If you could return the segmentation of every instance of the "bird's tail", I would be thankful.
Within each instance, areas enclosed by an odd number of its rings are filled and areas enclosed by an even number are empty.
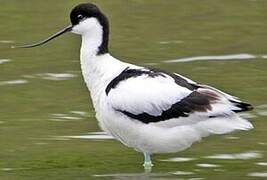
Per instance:
[[[219,117],[210,119],[196,124],[195,127],[200,133],[202,137],[209,136],[207,135],[214,134],[224,134],[229,133],[236,130],[249,130],[253,128],[253,125],[247,120],[242,118],[238,115],[236,114],[234,114],[230,117]]]

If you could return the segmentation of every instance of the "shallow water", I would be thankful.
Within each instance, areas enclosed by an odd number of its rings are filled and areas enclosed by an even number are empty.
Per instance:
[[[31,49],[10,49],[11,45],[32,42],[44,38],[60,29],[69,23],[68,14],[71,8],[81,1],[75,0],[45,0],[10,0],[1,2],[0,11],[1,28],[0,33],[0,151],[0,180],[73,179],[188,179],[194,180],[203,179],[266,179],[267,145],[267,73],[266,69],[267,65],[267,16],[266,12],[267,0],[224,0],[204,0],[200,2],[195,0],[166,1],[158,0],[116,0],[112,1],[94,0],[107,14],[111,22],[111,51],[114,56],[129,62],[180,73],[198,82],[209,84],[251,103],[255,106],[255,110],[241,115],[251,120],[255,128],[247,132],[237,132],[227,135],[209,137],[193,145],[190,149],[179,153],[154,155],[153,159],[155,166],[151,173],[144,173],[142,165],[142,155],[116,141],[111,137],[102,133],[97,124],[89,96],[81,75],[79,59],[80,38],[76,35],[68,34],[42,47]]]
[[[248,60],[255,59],[256,57],[255,55],[247,54],[236,54],[232,55],[226,55],[210,56],[206,56],[190,57],[178,59],[172,60],[163,61],[166,63],[171,63],[184,62],[201,61],[219,60]]]

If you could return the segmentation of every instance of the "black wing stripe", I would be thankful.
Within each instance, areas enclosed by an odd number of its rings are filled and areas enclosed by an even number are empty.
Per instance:
[[[165,73],[172,77],[175,81],[175,83],[179,85],[180,86],[184,87],[192,91],[197,89],[200,87],[196,84],[192,84],[188,82],[188,81],[181,77],[175,74],[166,72]]]
[[[167,75],[173,78],[176,84],[177,84],[180,86],[188,88],[190,90],[196,90],[199,86],[192,84],[189,83],[184,79],[183,78],[172,73],[164,72],[159,70],[153,69],[129,69],[129,67],[128,67],[125,69],[116,77],[108,84],[105,90],[107,96],[111,89],[117,88],[115,87],[122,81],[126,80],[130,78],[146,75],[153,78],[154,77],[163,76],[161,77],[166,77],[166,75]]]
[[[137,115],[130,112],[121,110],[116,110],[131,118],[142,122],[146,124],[169,120],[169,119],[183,117],[188,117],[190,113],[197,112],[205,112],[209,110],[211,110],[211,104],[216,98],[208,96],[204,94],[202,94],[196,91],[195,91],[191,93],[191,94],[180,101],[174,104],[167,110],[162,112],[161,116],[157,116],[151,115],[145,112]]]

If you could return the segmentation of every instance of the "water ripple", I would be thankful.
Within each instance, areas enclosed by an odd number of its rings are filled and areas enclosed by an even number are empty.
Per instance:
[[[249,173],[248,176],[255,177],[267,177],[267,172],[252,172],[254,173]]]
[[[172,176],[172,174],[168,173],[119,173],[117,174],[97,174],[93,175],[93,177],[104,178],[120,179],[135,180],[141,180],[146,179],[168,177]]]
[[[92,115],[87,112],[81,111],[70,111],[70,113],[78,115],[84,117],[91,117]]]
[[[5,62],[10,62],[12,60],[10,59],[0,59],[0,64],[7,63]]]
[[[165,63],[169,63],[184,62],[198,61],[215,60],[244,60],[255,59],[256,57],[256,56],[249,54],[236,54],[232,55],[226,55],[210,56],[201,56],[193,57],[183,58],[171,60],[164,61]]]
[[[10,40],[0,40],[0,43],[5,44],[10,44],[15,42],[11,40]]]
[[[27,80],[19,79],[20,80],[16,80],[4,81],[0,81],[0,85],[10,85],[25,84],[29,82]]]
[[[177,175],[191,175],[196,174],[192,172],[182,171],[177,171],[170,174]]]
[[[83,117],[71,116],[73,115],[65,114],[52,114],[49,116],[51,116],[49,120],[53,121],[57,121],[61,122],[68,121],[79,120],[83,119]]]
[[[264,104],[256,106],[256,108],[263,109],[267,109],[267,104]]]
[[[225,136],[225,139],[235,140],[240,139],[240,137],[232,136]]]
[[[94,115],[83,111],[79,111],[73,110],[75,111],[70,111],[67,113],[61,113],[51,114],[49,120],[54,121],[59,121],[61,122],[68,121],[81,120],[86,118],[87,117],[94,117]]]
[[[192,158],[182,157],[174,157],[176,158],[171,158],[162,160],[160,161],[173,162],[186,162],[196,160],[196,158]]]
[[[196,166],[204,168],[210,168],[221,167],[221,165],[214,164],[200,163],[201,164],[196,164]]]
[[[173,40],[171,41],[160,41],[159,44],[164,44],[162,45],[167,44],[181,44],[185,42],[181,40]]]
[[[267,116],[267,111],[257,111],[256,113],[260,116]]]
[[[267,162],[257,162],[256,165],[263,166],[267,166]]]
[[[8,168],[0,168],[0,171],[12,171],[23,170],[27,170],[31,168],[12,168],[6,167]]]
[[[39,78],[47,80],[60,81],[67,80],[77,77],[77,75],[70,73],[38,73],[40,74],[28,75],[24,75],[21,77],[28,78]]]
[[[250,119],[258,117],[254,114],[246,112],[242,112],[244,113],[239,113],[240,116],[246,119]]]
[[[45,73],[41,74],[36,74],[43,79],[50,80],[59,81],[64,80],[68,80],[73,78],[77,76],[76,75],[68,73]]]
[[[113,139],[115,138],[109,135],[105,132],[92,132],[90,133],[85,135],[81,135],[65,136],[57,136],[57,138],[70,139],[79,139],[94,140],[108,140]]]
[[[209,156],[204,157],[204,158],[213,159],[217,159],[234,160],[247,160],[251,159],[262,158],[263,156],[263,155],[256,151],[251,151],[247,152],[234,154],[220,154]]]

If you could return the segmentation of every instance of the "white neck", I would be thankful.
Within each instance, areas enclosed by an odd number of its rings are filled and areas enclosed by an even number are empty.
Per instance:
[[[93,94],[103,90],[107,84],[108,83],[115,77],[127,66],[126,63],[124,63],[114,58],[109,54],[108,53],[100,55],[96,54],[98,53],[98,49],[102,42],[102,32],[103,34],[102,27],[101,28],[84,34],[82,35],[81,54],[81,67],[83,76],[88,88]]]
[[[92,30],[88,32],[87,32],[82,35],[81,53],[81,59],[91,57],[96,56],[98,52],[98,50],[102,42],[103,34],[102,36],[103,32],[102,27],[95,27],[97,28]]]

